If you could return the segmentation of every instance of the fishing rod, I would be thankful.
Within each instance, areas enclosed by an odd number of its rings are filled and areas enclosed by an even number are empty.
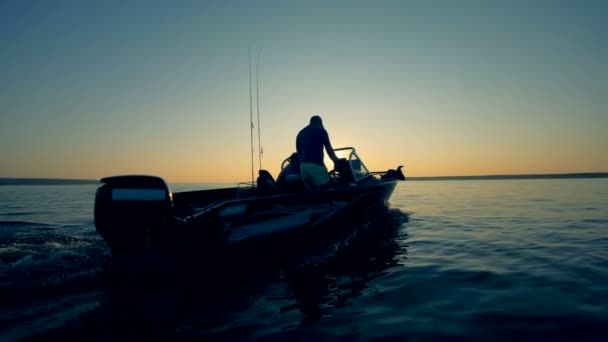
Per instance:
[[[259,168],[261,171],[262,167],[262,161],[263,149],[261,145],[260,130],[260,121],[259,98],[259,65],[260,57],[262,49],[260,48],[258,51],[257,59],[256,72],[256,94],[257,116],[257,120],[258,136]]]
[[[251,158],[251,183],[253,186],[254,182],[254,162],[253,135],[253,127],[254,129],[253,120],[253,116],[252,111],[253,113],[252,104],[252,83],[251,60],[251,46],[249,46],[249,88],[250,110],[250,136]]]
[[[251,158],[251,185],[255,184],[254,181],[254,152],[253,131],[254,127],[253,116],[253,110],[252,79],[252,74],[251,51],[251,44],[249,47],[249,89],[250,111],[250,136]],[[258,137],[258,146],[259,170],[263,169],[262,168],[262,162],[263,148],[261,145],[260,116],[259,95],[259,65],[260,57],[262,49],[260,48],[258,51],[256,63],[256,102]]]

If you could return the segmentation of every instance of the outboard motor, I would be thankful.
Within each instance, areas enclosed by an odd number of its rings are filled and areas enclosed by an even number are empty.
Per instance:
[[[95,200],[94,218],[97,232],[103,237],[115,256],[138,255],[162,249],[161,243],[166,241],[165,237],[170,233],[169,228],[172,218],[171,214],[172,206],[172,196],[164,180],[156,176],[138,175],[126,175],[103,178],[99,181],[106,183],[97,189]]]

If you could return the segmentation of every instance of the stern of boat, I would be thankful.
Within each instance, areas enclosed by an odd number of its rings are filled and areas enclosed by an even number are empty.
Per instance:
[[[161,242],[165,241],[170,232],[168,227],[172,219],[172,195],[164,180],[156,176],[138,175],[125,175],[104,178],[100,180],[104,184],[97,189],[95,198],[94,215],[94,220],[97,232],[101,235],[111,250],[113,255],[139,255],[156,251],[162,250]]]

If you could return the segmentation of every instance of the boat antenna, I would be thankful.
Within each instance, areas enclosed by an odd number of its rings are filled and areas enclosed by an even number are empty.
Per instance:
[[[253,112],[252,105],[252,88],[251,65],[251,46],[249,46],[249,87],[250,109],[250,132],[251,160],[251,183],[253,186],[254,182],[254,161],[253,136],[253,130],[254,128],[252,112]]]
[[[256,93],[257,115],[257,120],[258,136],[258,140],[259,162],[259,168],[261,171],[262,167],[262,161],[263,149],[261,145],[260,132],[260,121],[259,98],[259,62],[262,49],[260,48],[258,52],[257,58],[256,73]]]

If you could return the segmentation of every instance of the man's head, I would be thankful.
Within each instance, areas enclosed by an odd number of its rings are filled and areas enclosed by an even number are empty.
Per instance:
[[[320,116],[316,115],[313,115],[310,120],[310,124],[315,125],[322,126],[322,120]]]

